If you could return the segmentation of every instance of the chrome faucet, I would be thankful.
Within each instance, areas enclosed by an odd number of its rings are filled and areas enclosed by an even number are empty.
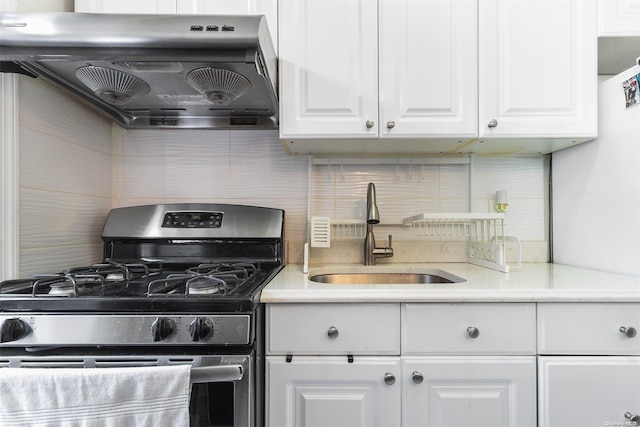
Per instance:
[[[380,222],[379,212],[377,208],[375,186],[372,182],[368,184],[366,210],[367,231],[364,243],[364,265],[375,265],[375,259],[378,257],[384,257],[388,258],[393,256],[392,241],[392,236],[389,235],[389,247],[376,247],[375,238],[372,227]]]

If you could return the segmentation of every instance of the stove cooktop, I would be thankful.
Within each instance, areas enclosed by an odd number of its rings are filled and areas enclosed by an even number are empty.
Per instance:
[[[166,311],[181,312],[202,311],[228,312],[251,311],[258,301],[260,290],[282,267],[275,264],[239,262],[204,263],[191,266],[166,265],[140,262],[124,264],[107,261],[90,266],[70,269],[61,273],[38,275],[25,279],[10,280],[0,283],[0,299],[3,311],[99,311],[132,312]]]

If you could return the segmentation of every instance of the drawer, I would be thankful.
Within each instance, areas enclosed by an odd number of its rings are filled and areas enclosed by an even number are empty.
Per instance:
[[[615,355],[640,355],[640,303],[539,303],[538,308],[538,354]]]
[[[268,304],[267,309],[267,354],[346,355],[400,355],[400,311],[399,304]]]
[[[521,354],[535,354],[536,347],[535,318],[535,303],[484,303],[438,304],[422,303],[424,304],[403,304],[401,317],[402,321],[402,354],[412,355],[423,354]]]

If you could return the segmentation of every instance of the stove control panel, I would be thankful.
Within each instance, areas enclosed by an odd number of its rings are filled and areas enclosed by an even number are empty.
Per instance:
[[[224,214],[221,212],[199,212],[189,211],[187,212],[169,212],[165,214],[162,227],[167,228],[221,228]]]
[[[208,314],[190,315],[168,314],[164,315],[142,314],[30,314],[9,316],[0,313],[0,321],[1,337],[0,348],[12,346],[42,346],[145,345],[249,345],[252,339],[250,314]]]

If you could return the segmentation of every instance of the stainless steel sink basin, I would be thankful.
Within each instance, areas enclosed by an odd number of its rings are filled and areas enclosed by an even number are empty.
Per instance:
[[[467,281],[458,276],[442,271],[433,271],[431,272],[351,272],[329,273],[312,275],[309,279],[314,282],[339,285],[376,284],[400,284],[430,284],[459,283]]]

